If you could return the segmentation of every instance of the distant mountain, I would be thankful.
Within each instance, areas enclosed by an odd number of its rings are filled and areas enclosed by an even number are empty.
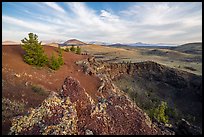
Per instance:
[[[135,43],[128,43],[124,45],[133,46],[177,46],[173,44],[150,44],[139,42]]]
[[[175,50],[181,52],[193,54],[202,54],[202,42],[197,42],[195,43],[189,43],[177,46],[178,47],[173,47],[170,49]]]
[[[88,43],[85,43],[76,39],[72,39],[68,40],[62,44],[59,45],[62,46],[69,46],[73,45],[76,46],[85,45]]]
[[[109,45],[107,46],[121,47],[136,47],[147,48],[151,47],[152,48],[167,48],[177,46],[174,44],[165,44],[161,43],[157,44],[150,44],[139,42],[135,43],[117,43]]]
[[[133,43],[127,44],[125,45],[132,46],[155,46],[155,44],[148,44],[140,42],[136,42],[138,43]]]
[[[107,45],[110,46],[116,47],[119,46],[129,46],[124,44],[118,43],[114,43],[116,44]]]
[[[102,45],[111,45],[113,43],[104,42],[96,41],[92,41],[87,43],[89,44]]]
[[[4,41],[3,40],[2,45],[19,45],[20,43],[21,42],[8,41]]]
[[[122,46],[128,46],[139,47],[143,47],[156,46],[154,47],[159,46],[168,46],[166,47],[178,46],[174,44],[166,44],[162,43],[154,44],[149,44],[140,42],[134,43],[112,43],[108,42],[94,41],[90,41],[92,42],[88,42],[88,44],[102,45],[109,46],[117,46],[115,47]]]

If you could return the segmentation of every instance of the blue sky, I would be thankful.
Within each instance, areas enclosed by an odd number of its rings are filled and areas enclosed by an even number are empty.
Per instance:
[[[124,43],[140,42],[149,43],[158,43],[181,44],[189,42],[193,42],[202,41],[202,2],[184,2],[186,3],[178,2],[175,3],[171,2],[167,3],[167,2],[122,2],[80,2],[2,2],[2,41],[9,40],[20,42],[30,32],[36,33],[39,37],[39,40],[46,41],[63,41],[74,38],[87,42],[88,41],[99,41],[117,43],[117,42]]]

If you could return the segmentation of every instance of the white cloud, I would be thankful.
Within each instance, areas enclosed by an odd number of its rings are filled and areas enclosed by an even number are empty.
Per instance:
[[[31,22],[23,20],[22,20],[8,16],[3,15],[2,18],[2,22],[4,22],[8,24],[14,25],[31,29],[32,30],[48,31],[46,32],[51,31],[52,27],[47,25],[36,22]]]
[[[178,37],[184,39],[188,40],[189,35],[193,37],[195,35],[201,33],[201,29],[196,31],[192,31],[192,28],[198,27],[202,28],[202,12],[201,3],[144,3],[146,4],[134,5],[132,6],[128,9],[120,12],[121,16],[132,21],[128,22],[132,29],[131,28],[130,33],[133,34],[129,36],[137,36],[137,39],[142,39],[146,38],[146,41],[151,42],[161,42],[176,43],[180,43],[179,39],[177,39]],[[193,40],[197,41],[202,41],[199,36],[198,38]],[[176,37],[177,41],[174,41]]]
[[[124,43],[129,42],[136,42],[140,41],[150,43],[179,43],[191,40],[198,41],[202,41],[201,37],[202,35],[202,3],[138,3],[134,3],[128,8],[116,13],[112,10],[102,9],[97,11],[88,7],[85,3],[73,2],[66,3],[64,9],[57,4],[58,3],[44,3],[39,5],[38,9],[39,13],[23,10],[31,18],[23,19],[6,15],[2,15],[3,26],[16,26],[14,28],[20,27],[22,29],[13,29],[16,31],[22,31],[22,35],[29,30],[36,32],[44,39],[52,39],[57,38],[66,40],[70,38],[75,38],[86,41],[92,41],[92,40],[112,42],[120,42]],[[3,27],[3,35],[7,35],[9,32],[5,33],[5,27]]]
[[[109,12],[105,10],[101,10],[101,12],[100,17],[105,20],[113,22],[115,22],[119,21],[119,17],[115,15],[114,15]]]
[[[56,10],[57,11],[64,13],[66,13],[65,10],[58,5],[56,4],[58,3],[52,2],[45,2],[43,3],[50,7]]]

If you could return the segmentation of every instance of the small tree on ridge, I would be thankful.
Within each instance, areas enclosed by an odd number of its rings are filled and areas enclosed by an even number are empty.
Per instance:
[[[42,47],[41,42],[38,42],[38,36],[36,34],[30,33],[28,34],[29,38],[30,39],[25,38],[22,40],[20,41],[24,44],[21,44],[22,49],[24,49],[26,53],[25,54],[23,57],[25,62],[31,65],[33,65],[40,66],[40,67],[44,66],[48,63],[48,59],[46,55],[45,53],[44,55],[43,45]]]

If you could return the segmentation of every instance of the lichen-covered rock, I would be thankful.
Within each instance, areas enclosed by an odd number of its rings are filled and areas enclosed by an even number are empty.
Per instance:
[[[2,98],[2,119],[3,121],[5,117],[6,118],[12,117],[16,115],[22,114],[25,110],[26,103],[24,101],[22,102],[17,101],[13,100],[11,100],[8,98]]]
[[[32,134],[41,135],[39,134],[46,135],[66,135],[77,134],[77,120],[78,122],[77,116],[77,112],[75,106],[75,104],[71,103],[69,97],[64,98],[60,98],[58,94],[54,92],[52,92],[48,98],[42,102],[42,103],[39,107],[34,109],[30,109],[27,115],[23,116],[15,117],[12,121],[12,126],[10,129],[10,133],[8,134],[15,135],[21,135],[19,134],[26,135],[34,135]]]

